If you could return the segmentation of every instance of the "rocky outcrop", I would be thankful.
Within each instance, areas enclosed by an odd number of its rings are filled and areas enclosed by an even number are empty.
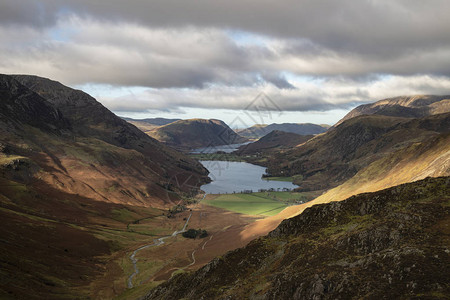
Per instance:
[[[223,257],[217,258],[195,273],[178,275],[151,291],[144,299],[357,299],[364,298],[371,299],[442,298],[450,292],[448,281],[450,274],[450,238],[448,228],[450,224],[450,177],[432,178],[398,186],[378,192],[358,195],[341,202],[317,205],[307,209],[300,215],[284,221],[267,236],[251,242],[247,247],[230,252]]]

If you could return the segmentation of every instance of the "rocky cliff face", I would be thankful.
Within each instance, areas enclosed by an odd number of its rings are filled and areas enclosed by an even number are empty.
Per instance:
[[[195,273],[179,275],[151,291],[144,299],[361,299],[424,299],[445,298],[450,292],[448,281],[450,274],[450,177],[432,178],[398,186],[378,192],[358,195],[341,202],[317,205],[307,209],[300,215],[284,221],[267,236],[251,242],[247,247],[230,252],[224,256],[217,258]]]
[[[61,111],[56,108],[51,106],[46,100],[34,92],[30,90],[21,84],[12,77],[0,74],[0,113],[1,121],[9,125],[11,129],[20,127],[24,123],[46,131],[52,131],[56,133],[70,129],[69,121],[63,117]]]

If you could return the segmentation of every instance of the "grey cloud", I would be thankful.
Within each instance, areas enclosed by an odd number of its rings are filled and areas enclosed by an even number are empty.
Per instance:
[[[44,26],[57,19],[61,11],[71,11],[81,15],[89,15],[101,20],[136,22],[159,28],[194,26],[237,29],[272,36],[299,39],[306,39],[333,51],[371,55],[378,57],[390,57],[399,55],[406,51],[417,49],[427,50],[432,47],[449,45],[448,30],[450,23],[447,13],[450,9],[450,2],[445,0],[436,0],[422,1],[418,0],[374,1],[363,0],[359,1],[346,0],[342,1],[325,0],[311,1],[307,0],[299,1],[290,0],[273,2],[250,1],[200,0],[193,1],[163,0],[144,1],[136,0],[125,1],[119,0],[101,1],[75,0],[66,0],[14,1],[8,0],[8,6],[14,5],[14,10],[18,12],[17,21],[26,22],[35,19],[34,23]],[[44,12],[46,23],[30,14],[29,3],[38,3],[39,10]]]
[[[262,72],[261,77],[262,78],[264,82],[267,82],[271,83],[278,88],[283,89],[295,89],[295,88],[282,74],[278,74],[271,72]]]
[[[11,0],[2,0],[0,4],[0,24],[14,25],[31,26],[40,28],[54,25],[57,19],[58,11],[63,7],[55,1],[48,0],[44,1],[35,1],[27,0],[23,1]]]
[[[141,86],[155,89],[134,99],[105,99],[115,110],[178,109],[185,107],[237,108],[263,90],[275,97],[284,110],[322,110],[346,107],[351,104],[407,93],[449,93],[450,59],[450,37],[448,33],[450,2],[445,0],[350,1],[316,0],[266,2],[262,1],[158,0],[149,1],[131,0],[90,1],[86,0],[3,0],[0,5],[0,73],[32,73],[56,79],[68,84],[102,83],[118,86]],[[300,80],[296,82],[295,75],[313,77],[323,82],[318,86],[310,86]],[[241,32],[248,34],[249,38],[240,42],[233,34]]]
[[[205,88],[210,85],[221,84],[232,86],[250,86],[268,82],[280,88],[293,88],[292,84],[285,79],[283,73],[288,72],[299,75],[307,75],[319,77],[337,77],[358,78],[363,81],[377,74],[411,75],[419,73],[424,74],[448,74],[450,69],[450,48],[440,48],[430,53],[416,53],[393,59],[383,59],[365,58],[323,50],[312,56],[312,50],[305,55],[302,47],[290,40],[270,39],[264,44],[243,46],[235,43],[230,36],[218,29],[206,29],[190,27],[183,29],[152,29],[137,25],[105,23],[89,19],[73,18],[57,25],[66,28],[68,39],[63,41],[54,41],[43,33],[35,35],[31,34],[29,40],[17,40],[18,36],[25,37],[24,28],[8,29],[0,28],[0,53],[5,59],[0,62],[1,71],[7,73],[17,72],[30,73],[56,78],[70,84],[101,83],[130,86],[134,85],[160,88],[183,87]],[[307,45],[308,50],[314,48]]]
[[[298,86],[294,89],[281,89],[269,84],[260,86],[229,89],[223,86],[199,90],[167,89],[148,90],[139,94],[132,95],[126,94],[118,98],[99,99],[104,105],[115,111],[132,112],[152,111],[157,110],[164,111],[168,109],[177,110],[190,108],[230,109],[234,110],[253,109],[259,105],[255,104],[250,105],[261,92],[265,93],[274,104],[270,105],[260,104],[272,111],[325,111],[333,109],[347,109],[362,103],[366,103],[381,99],[400,95],[419,94],[450,94],[450,79],[446,77],[433,77],[425,75],[412,77],[396,76],[372,81],[370,84],[341,79],[335,81],[331,79],[318,86]]]

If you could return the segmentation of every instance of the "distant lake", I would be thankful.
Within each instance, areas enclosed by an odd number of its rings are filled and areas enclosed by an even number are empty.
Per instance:
[[[201,187],[202,190],[211,194],[240,192],[246,190],[252,190],[256,192],[260,189],[268,189],[273,188],[276,190],[286,188],[292,189],[298,187],[290,182],[276,181],[270,181],[262,179],[261,177],[265,172],[265,168],[263,167],[243,162],[213,161],[200,161],[210,172],[209,176],[213,181]]]
[[[191,151],[190,153],[194,154],[211,153],[215,153],[219,151],[225,152],[226,153],[230,153],[236,150],[241,146],[249,143],[251,142],[247,142],[247,143],[234,144],[215,146],[211,146],[202,148],[198,148]]]

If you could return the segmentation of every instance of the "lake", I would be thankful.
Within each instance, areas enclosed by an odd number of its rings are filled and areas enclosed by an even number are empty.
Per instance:
[[[190,152],[191,154],[195,154],[214,153],[221,151],[221,152],[230,153],[237,150],[240,146],[247,144],[251,142],[245,142],[247,143],[233,144],[215,146],[211,146],[202,148],[198,148],[191,151]]]
[[[213,161],[200,161],[210,172],[209,177],[213,180],[212,182],[202,186],[201,189],[207,193],[212,194],[240,192],[246,190],[251,190],[256,193],[259,189],[268,189],[273,188],[276,190],[286,188],[291,189],[299,187],[290,182],[267,180],[260,178],[265,172],[265,168],[263,167],[243,162]]]

